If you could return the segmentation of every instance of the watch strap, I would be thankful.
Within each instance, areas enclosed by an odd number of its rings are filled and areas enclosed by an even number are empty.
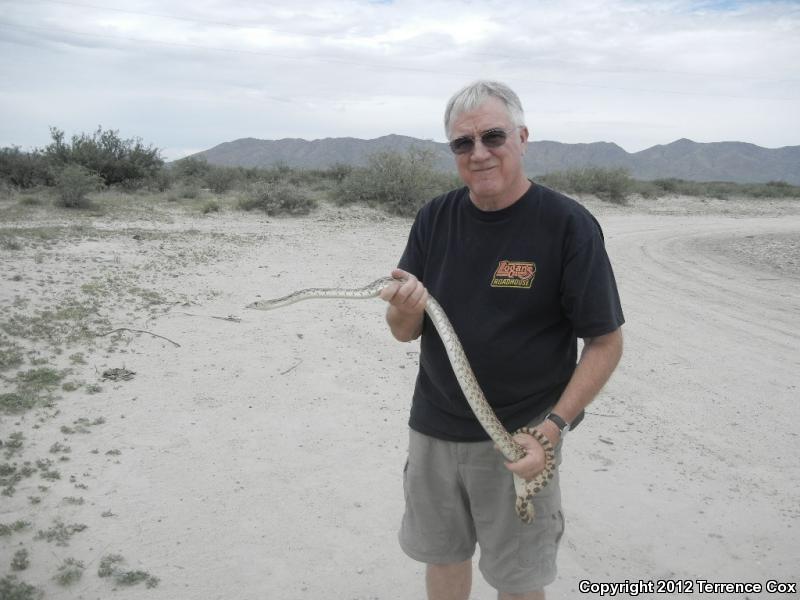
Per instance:
[[[558,428],[563,437],[570,429],[570,424],[566,422],[563,418],[556,414],[551,412],[544,418],[553,422]]]

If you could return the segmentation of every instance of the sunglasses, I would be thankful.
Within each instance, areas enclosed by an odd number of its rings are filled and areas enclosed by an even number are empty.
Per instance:
[[[483,145],[487,148],[498,148],[505,144],[508,137],[509,132],[503,129],[498,128],[494,128],[481,133],[480,138]],[[449,147],[454,154],[459,155],[471,153],[475,147],[475,137],[471,136],[461,136],[449,142]]]

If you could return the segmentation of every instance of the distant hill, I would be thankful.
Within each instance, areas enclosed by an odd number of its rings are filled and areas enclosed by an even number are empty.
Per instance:
[[[535,141],[530,143],[525,158],[527,173],[532,176],[578,167],[595,166],[609,168],[624,167],[637,179],[677,178],[699,181],[766,182],[779,179],[800,186],[800,145],[770,149],[743,142],[698,143],[687,139],[681,139],[666,145],[659,145],[631,154],[616,144],[604,142],[569,144],[551,141]],[[366,165],[370,154],[381,151],[404,152],[412,146],[431,150],[434,154],[437,168],[441,170],[454,170],[453,159],[446,144],[393,134],[370,140],[354,138],[328,138],[310,141],[299,139],[264,140],[245,138],[221,144],[192,156],[205,158],[211,164],[248,167],[266,167],[282,164],[297,168],[326,168],[335,164]]]

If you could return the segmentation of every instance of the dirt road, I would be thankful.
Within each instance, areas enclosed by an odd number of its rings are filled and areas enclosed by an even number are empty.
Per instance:
[[[120,309],[111,320],[114,326],[148,330],[180,343],[180,348],[147,334],[128,335],[122,351],[98,351],[87,358],[86,374],[124,366],[138,375],[90,395],[78,391],[58,403],[60,412],[37,423],[35,414],[1,420],[3,431],[25,430],[27,458],[35,459],[64,436],[58,428],[81,417],[106,419],[88,435],[68,437],[73,450],[61,479],[36,506],[25,500],[37,482],[26,484],[0,510],[0,522],[26,519],[42,530],[54,517],[89,525],[64,548],[32,540],[34,531],[0,543],[4,558],[19,542],[31,549],[33,559],[23,578],[46,589],[48,598],[105,598],[112,585],[94,576],[100,556],[117,552],[161,579],[157,588],[119,588],[114,598],[260,599],[347,598],[392,600],[423,597],[423,569],[400,552],[395,535],[402,510],[401,472],[405,459],[407,413],[417,365],[418,343],[398,344],[387,334],[380,301],[316,301],[269,313],[244,311],[246,303],[307,287],[364,284],[385,273],[398,260],[410,222],[373,213],[329,208],[304,219],[269,219],[237,214],[134,224],[153,238],[131,239],[131,224],[94,222],[92,226],[110,233],[100,240],[17,257],[57,294],[65,294],[105,264],[86,257],[106,257],[115,268],[173,254],[161,234],[191,230],[194,257],[215,247],[216,259],[147,271],[151,287],[180,295],[186,302],[142,320]],[[562,481],[567,524],[551,598],[580,598],[579,581],[604,582],[676,580],[741,582],[800,581],[800,441],[795,425],[800,419],[800,274],[797,269],[800,219],[796,210],[773,216],[706,214],[680,216],[598,207],[627,315],[625,359],[581,426],[567,438]],[[50,581],[57,564],[70,555],[87,562],[87,576],[66,590]],[[73,493],[70,474],[86,485],[84,505],[66,505],[60,499]],[[495,597],[477,574],[473,598]],[[71,277],[52,277],[82,257]],[[703,593],[701,598],[745,597]]]

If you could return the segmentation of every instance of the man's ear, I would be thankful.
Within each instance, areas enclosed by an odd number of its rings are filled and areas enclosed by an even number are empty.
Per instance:
[[[520,134],[520,138],[522,149],[522,154],[524,155],[526,148],[529,136],[529,132],[527,126],[521,126],[519,129]]]

